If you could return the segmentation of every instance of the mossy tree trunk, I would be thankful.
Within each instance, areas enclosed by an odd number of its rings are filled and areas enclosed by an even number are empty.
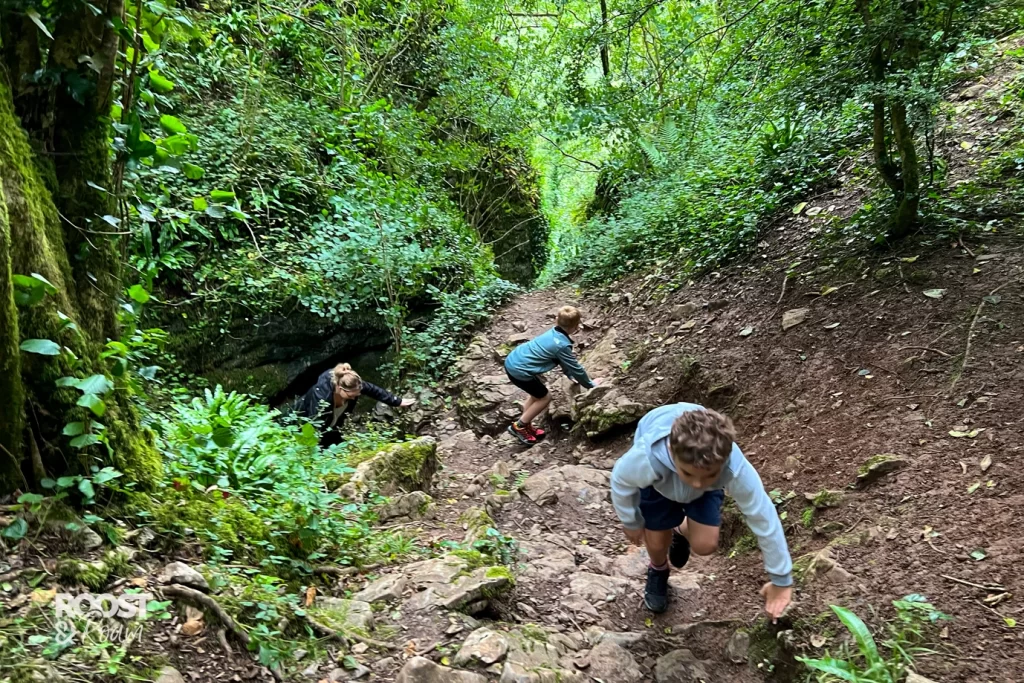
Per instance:
[[[107,24],[121,12],[121,0],[110,0],[97,18],[86,4],[57,20],[52,43],[32,40],[10,28],[11,15],[0,16],[3,66],[0,70],[0,404],[0,443],[6,452],[0,462],[0,492],[37,485],[40,477],[88,472],[89,465],[113,465],[142,487],[154,484],[159,475],[160,461],[152,441],[140,425],[126,386],[120,384],[104,398],[107,412],[99,419],[75,403],[81,394],[76,388],[56,386],[57,379],[70,375],[111,374],[100,354],[107,340],[118,336],[115,311],[120,290],[117,236],[100,219],[111,211],[111,196],[91,186],[109,187],[110,167],[107,122],[103,117],[110,107],[117,43]],[[57,291],[36,305],[16,307],[11,275],[41,274]],[[110,450],[100,443],[80,450],[72,448],[62,429],[68,422],[95,420],[102,422]],[[28,82],[20,68],[45,62],[61,78],[53,88],[14,86]],[[48,357],[21,351],[18,346],[23,339],[50,339],[73,352]],[[76,322],[77,329],[64,326],[59,313]],[[46,54],[30,55],[33,44]],[[92,56],[88,62],[79,59],[80,54]]]

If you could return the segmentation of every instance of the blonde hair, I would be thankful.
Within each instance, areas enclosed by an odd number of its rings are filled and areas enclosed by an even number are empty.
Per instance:
[[[566,330],[573,330],[579,327],[581,320],[581,313],[575,306],[564,306],[557,311],[556,322],[558,326]]]
[[[360,390],[362,383],[360,375],[354,371],[348,363],[342,363],[335,366],[332,372],[331,379],[332,387],[341,389],[348,392]]]
[[[712,410],[704,409],[684,412],[673,423],[669,440],[669,450],[676,465],[686,464],[703,469],[711,469],[724,463],[730,456],[735,438],[735,431],[732,421],[726,416]]]

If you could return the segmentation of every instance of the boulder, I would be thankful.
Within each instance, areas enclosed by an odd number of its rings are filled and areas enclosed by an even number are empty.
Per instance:
[[[523,665],[506,661],[498,683],[586,683],[589,679],[578,671],[555,668],[537,668],[531,669]]]
[[[570,592],[580,596],[592,603],[610,602],[622,596],[626,591],[631,589],[630,582],[624,578],[607,576],[585,572],[578,572],[570,579]]]
[[[386,494],[398,491],[424,491],[429,489],[434,473],[438,470],[437,443],[432,437],[426,436],[411,441],[393,444],[358,465],[348,482],[340,490],[341,494],[351,500],[361,500],[369,490],[374,489]]]
[[[604,434],[616,428],[633,424],[649,411],[650,406],[631,400],[610,384],[598,386],[576,396],[571,406],[570,417],[576,424],[576,428],[585,432],[588,437],[593,438]]]
[[[696,302],[688,302],[686,303],[673,306],[670,311],[670,318],[676,321],[680,321],[688,319],[698,311],[700,307]]]
[[[396,683],[487,683],[487,678],[479,674],[453,669],[439,665],[424,657],[413,657],[406,662],[395,680]]]
[[[642,642],[647,638],[646,634],[639,632],[621,632],[609,631],[597,626],[587,628],[586,635],[587,639],[590,644],[595,647],[606,642],[611,642],[623,648],[627,648]]]
[[[209,590],[209,585],[206,579],[196,570],[181,562],[172,562],[165,566],[157,578],[158,582],[169,584],[178,584],[200,590],[205,592]]]
[[[432,519],[435,513],[435,507],[432,497],[422,491],[417,490],[409,493],[399,495],[393,498],[387,503],[378,509],[378,519],[382,522],[398,518],[411,520]]]
[[[512,586],[514,581],[510,571],[504,566],[489,566],[476,569],[468,575],[460,578],[436,603],[441,608],[452,610],[459,610],[479,601],[489,599],[503,592]]]
[[[330,597],[318,596],[312,609],[319,621],[330,628],[341,631],[357,630],[365,633],[373,629],[374,625],[373,610],[368,602]]]
[[[459,521],[466,531],[464,538],[464,543],[470,546],[475,542],[486,538],[488,530],[495,527],[495,522],[485,510],[478,507],[470,507],[459,517]]]
[[[697,660],[689,649],[679,649],[671,652],[659,658],[655,666],[655,678],[658,683],[706,683],[713,680],[707,671],[716,669],[712,663]]]
[[[591,677],[610,683],[637,683],[643,679],[643,674],[632,655],[621,646],[610,640],[606,640],[594,647],[589,654],[590,667],[588,672]]]
[[[803,580],[822,578],[832,583],[844,583],[853,579],[852,575],[839,565],[839,563],[831,556],[831,547],[827,546],[820,551],[803,555],[794,562],[794,573]]]
[[[165,666],[159,670],[155,683],[185,683],[185,680],[180,672],[176,669],[170,666]]]
[[[505,375],[469,375],[462,384],[460,396],[456,401],[456,409],[460,418],[464,424],[471,426],[478,432],[495,435],[507,428],[509,424],[520,416],[521,411],[516,402],[524,396],[523,392],[511,383]]]
[[[608,498],[610,483],[610,471],[575,465],[564,465],[564,466],[548,468],[528,477],[523,483],[521,489],[524,495],[540,505],[556,503],[560,495],[567,494],[583,503],[601,502]]]
[[[376,580],[352,596],[354,600],[370,603],[400,599],[408,583],[408,579],[403,573],[395,573]]]
[[[530,334],[524,332],[520,332],[509,336],[506,340],[506,346],[514,347],[529,341],[533,338]]]
[[[575,554],[561,545],[541,540],[543,541],[523,541],[519,543],[519,552],[525,563],[522,574],[528,577],[534,577],[544,580],[553,580],[567,575],[576,569]]]
[[[726,658],[733,663],[741,664],[747,662],[750,645],[750,636],[748,632],[742,629],[736,631],[730,638],[726,646]]]
[[[500,661],[505,657],[509,647],[508,639],[505,635],[486,628],[479,628],[471,633],[464,642],[454,660],[456,665],[463,666],[474,664],[490,665]]]

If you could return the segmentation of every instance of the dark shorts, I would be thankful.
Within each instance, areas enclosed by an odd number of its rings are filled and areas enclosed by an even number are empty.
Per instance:
[[[721,525],[721,511],[724,500],[724,490],[709,490],[691,503],[681,503],[666,498],[652,487],[641,489],[640,509],[645,523],[645,528],[654,531],[662,531],[672,529],[680,525],[686,517],[700,524],[717,527]]]
[[[540,399],[548,396],[548,389],[540,379],[536,376],[532,377],[528,380],[521,380],[514,377],[506,370],[506,373],[509,379],[513,384],[526,392],[535,398]]]

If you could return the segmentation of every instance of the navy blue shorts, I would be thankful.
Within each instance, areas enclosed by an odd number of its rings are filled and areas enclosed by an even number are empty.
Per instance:
[[[519,388],[525,391],[534,398],[541,399],[548,395],[548,389],[540,379],[536,376],[532,377],[528,380],[521,380],[513,376],[506,369],[506,373],[510,381]]]
[[[700,524],[716,527],[721,525],[721,511],[724,500],[724,491],[720,489],[707,491],[697,499],[689,503],[676,502],[665,497],[652,487],[641,489],[640,509],[645,523],[645,528],[654,531],[662,531],[672,529],[680,525],[686,517]]]

